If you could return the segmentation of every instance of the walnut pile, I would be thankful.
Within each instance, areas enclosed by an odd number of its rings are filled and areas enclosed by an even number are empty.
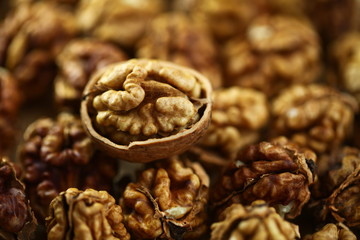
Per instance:
[[[0,160],[0,239],[14,240],[19,239],[28,239],[32,233],[35,229],[36,225],[36,221],[33,215],[24,191],[24,186],[16,176],[15,170],[13,164],[6,158],[2,157]]]
[[[24,136],[24,142],[19,151],[19,158],[24,170],[24,182],[26,185],[26,192],[30,199],[31,205],[40,222],[48,215],[48,207],[52,199],[56,197],[60,192],[72,187],[84,189],[91,188],[110,191],[112,186],[113,179],[117,173],[118,161],[94,150],[94,146],[82,127],[82,123],[78,117],[66,113],[58,114],[58,119],[45,118],[39,119],[27,127]]]
[[[54,62],[54,58],[56,54],[67,41],[76,34],[75,20],[70,14],[59,8],[54,7],[51,4],[40,2],[32,4],[26,3],[20,5],[4,20],[0,26],[0,66],[5,66],[14,76],[25,98],[36,98],[46,93],[56,73],[56,67]]]
[[[331,47],[330,51],[330,55],[332,62],[332,66],[329,81],[334,84],[341,89],[353,95],[357,100],[360,103],[360,42],[360,34],[353,32],[354,33],[349,33],[343,36],[334,43]]]
[[[355,234],[345,226],[342,224],[336,224],[330,223],[328,224],[327,224],[318,231],[315,233],[311,235],[306,235],[303,240],[357,240],[357,238]]]
[[[59,72],[55,80],[55,97],[57,102],[62,106],[79,109],[83,89],[93,73],[102,68],[112,63],[123,61],[127,59],[126,54],[121,50],[112,44],[93,39],[81,39],[83,38],[71,40],[56,57],[56,62],[59,69]]]
[[[0,67],[0,137],[0,155],[4,154],[11,146],[15,140],[15,125],[21,101],[21,95],[18,88],[17,84],[14,79],[11,73],[5,69]]]
[[[215,90],[212,97],[213,101],[212,114],[212,119],[209,128],[204,137],[202,137],[198,144],[202,147],[212,152],[216,149],[224,159],[233,160],[236,156],[237,152],[244,146],[255,143],[259,139],[260,131],[266,124],[269,118],[269,110],[266,96],[260,92],[252,89],[237,87],[232,87]]]
[[[98,191],[91,189],[86,189],[85,191],[81,191],[75,188],[69,188],[58,196],[51,202],[49,210],[50,214],[46,219],[46,223],[48,235],[48,239],[57,240],[78,240],[82,239],[105,240],[130,240],[130,236],[123,224],[123,217],[121,207],[115,203],[115,199],[105,191]]]
[[[183,13],[165,13],[167,14],[158,15],[151,23],[144,37],[139,44],[136,55],[140,58],[150,58],[170,61],[182,65],[192,68],[198,71],[208,77],[214,88],[219,88],[222,84],[218,53],[214,43],[204,24],[201,24],[193,18]]]
[[[260,90],[269,96],[273,96],[283,89],[291,84],[298,83],[307,83],[315,81],[320,73],[321,65],[319,40],[316,32],[308,25],[304,22],[291,17],[281,16],[264,16],[255,19],[248,27],[245,36],[231,41],[225,46],[223,51],[225,78],[224,85],[229,86],[238,85],[238,86],[254,88]]]
[[[244,206],[240,204],[233,204],[226,209],[222,213],[220,217],[220,221],[212,224],[211,227],[211,240],[226,240],[230,239],[243,240],[256,240],[260,239],[275,240],[279,239],[288,240],[296,239],[300,237],[299,228],[298,226],[284,220],[276,211],[273,207],[268,207],[265,201],[259,200],[251,203],[251,206]]]
[[[123,194],[121,201],[124,213],[126,227],[135,239],[198,239],[207,231],[207,215],[206,210],[207,206],[209,181],[208,176],[198,163],[183,162],[177,156],[170,159],[159,162],[156,167],[145,169],[139,176],[136,182],[128,184]]]
[[[307,149],[302,149],[290,142],[284,137],[280,137],[269,142],[262,142],[247,147],[239,152],[236,159],[229,164],[219,180],[213,188],[211,201],[217,213],[233,203],[249,204],[258,199],[266,201],[266,203],[277,208],[280,215],[284,215],[288,218],[294,218],[300,214],[303,206],[310,198],[309,186],[313,184],[316,178],[315,171],[315,167],[316,155],[311,151]]]
[[[95,74],[86,87],[84,93],[85,97],[81,106],[81,117],[90,134],[99,145],[114,155],[126,160],[139,162],[160,159],[185,151],[204,134],[210,120],[211,104],[211,86],[208,80],[204,76],[193,70],[169,62],[143,59],[133,59],[128,61],[119,63],[103,68]]]
[[[308,85],[295,85],[287,88],[273,100],[271,110],[274,120],[271,129],[273,136],[283,135],[287,136],[293,141],[302,146],[306,146],[319,153],[329,152],[334,149],[338,148],[350,134],[352,130],[354,115],[358,108],[356,100],[350,96],[341,93],[335,89],[327,86],[313,84]]]
[[[84,33],[97,38],[98,39],[113,42],[125,47],[132,48],[143,35],[147,26],[149,20],[153,18],[157,14],[164,10],[164,4],[162,0],[138,0],[134,1],[124,0],[80,0],[78,5],[77,14],[77,21],[80,28]]]

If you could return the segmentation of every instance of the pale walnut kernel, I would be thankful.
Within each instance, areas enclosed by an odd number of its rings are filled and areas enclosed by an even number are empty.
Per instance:
[[[81,191],[75,188],[70,188],[62,193],[51,202],[49,211],[50,215],[46,218],[46,223],[48,235],[48,239],[60,240],[65,239],[75,239],[114,240],[129,240],[130,236],[123,224],[123,219],[122,210],[120,206],[116,204],[114,198],[105,191],[98,191],[91,189]]]
[[[355,234],[343,224],[336,224],[331,223],[327,224],[314,234],[305,236],[304,240],[357,240],[357,238]]]
[[[265,201],[260,200],[252,202],[250,206],[244,206],[240,204],[232,204],[231,206],[224,210],[220,217],[220,221],[212,224],[211,240],[226,240],[230,239],[239,240],[255,240],[260,239],[275,240],[279,239],[288,240],[296,239],[300,237],[299,228],[298,226],[284,220],[276,211],[273,207],[268,207]]]

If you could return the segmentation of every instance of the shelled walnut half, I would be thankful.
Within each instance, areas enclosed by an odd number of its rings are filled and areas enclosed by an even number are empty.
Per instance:
[[[328,224],[327,224],[318,231],[310,235],[306,235],[303,240],[357,240],[357,238],[355,234],[343,224],[336,224],[330,223]]]
[[[205,133],[210,121],[212,89],[208,79],[194,70],[176,65],[172,63],[158,60],[134,59],[128,61],[111,65],[102,69],[95,74],[85,88],[83,100],[81,104],[81,117],[88,132],[94,141],[103,149],[114,156],[133,162],[147,162],[168,157],[185,151]]]
[[[276,240],[280,239],[287,240],[292,240],[300,238],[299,227],[283,219],[276,211],[273,207],[268,207],[265,201],[259,200],[251,203],[251,206],[244,206],[240,204],[233,204],[226,209],[224,211],[219,217],[220,221],[212,224],[211,240],[226,240],[230,239],[243,240],[257,240],[261,239],[272,240]]]
[[[177,157],[172,157],[171,159],[158,162],[155,167],[144,170],[139,176],[136,182],[128,184],[121,200],[125,218],[125,224],[132,235],[135,239],[199,239],[206,232],[207,228],[206,224],[207,220],[206,206],[208,198],[209,177],[198,163],[183,162]]]
[[[13,240],[27,240],[35,230],[37,223],[35,217],[34,217],[27,199],[25,195],[25,188],[23,183],[17,178],[13,164],[7,158],[1,157],[0,160],[0,239]]]
[[[231,162],[228,166],[218,182],[213,188],[211,199],[216,212],[219,212],[233,203],[249,204],[258,199],[263,200],[270,206],[276,207],[281,215],[285,215],[288,218],[293,218],[300,215],[303,206],[310,198],[309,186],[313,184],[316,178],[315,171],[315,166],[316,156],[312,151],[300,148],[283,137],[280,137],[269,142],[262,142],[250,146],[240,151],[235,161]]]
[[[91,189],[86,189],[85,191],[81,191],[75,188],[69,188],[54,199],[50,205],[50,214],[46,219],[46,223],[48,235],[48,239],[55,240],[78,240],[82,239],[105,240],[129,240],[130,236],[123,224],[123,217],[121,207],[115,203],[115,199],[105,191],[98,191]]]

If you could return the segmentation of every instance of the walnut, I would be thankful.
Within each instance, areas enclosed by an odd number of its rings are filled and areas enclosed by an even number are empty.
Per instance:
[[[71,15],[66,12],[47,3],[38,2],[33,4],[22,4],[18,6],[12,14],[8,16],[0,27],[0,66],[5,66],[12,72],[20,87],[25,98],[34,98],[43,95],[48,89],[50,82],[54,78],[56,69],[54,61],[54,55],[58,52],[62,45],[76,33],[75,21]]]
[[[303,206],[309,200],[310,196],[309,185],[313,184],[316,177],[315,172],[315,167],[316,155],[311,151],[307,149],[302,149],[290,142],[284,137],[280,137],[269,142],[262,142],[250,146],[240,151],[236,159],[229,164],[212,192],[212,201],[216,212],[220,211],[233,203],[249,204],[254,201],[259,199],[264,201],[271,206],[277,207],[281,215],[285,215],[288,218],[294,218],[300,214]]]
[[[98,70],[112,63],[126,60],[127,58],[126,54],[118,48],[112,44],[92,39],[75,39],[68,43],[56,58],[56,61],[59,68],[59,73],[55,81],[55,97],[57,102],[62,106],[79,109],[83,90],[86,84],[89,80],[92,74]]]
[[[357,99],[358,103],[360,103],[360,70],[359,72],[360,64],[360,34],[353,32],[347,34],[343,36],[339,39],[331,46],[330,51],[330,56],[332,63],[330,70],[329,77],[329,81],[336,85],[337,87],[350,93]]]
[[[318,37],[315,31],[308,25],[304,22],[291,17],[281,16],[264,16],[256,19],[249,25],[245,36],[231,41],[225,46],[223,51],[225,66],[225,80],[224,85],[229,86],[238,85],[238,86],[254,88],[262,91],[268,96],[273,96],[289,85],[295,83],[306,83],[313,82],[318,77],[321,68],[320,55],[320,49]]]
[[[148,21],[163,10],[163,0],[138,0],[134,1],[122,0],[81,0],[79,3],[77,13],[77,21],[79,26],[82,31],[98,39],[110,41],[129,48],[133,47],[142,36],[147,26]]]
[[[208,192],[209,180],[207,175],[199,164],[182,161],[177,157],[172,157],[171,159],[159,162],[156,167],[146,169],[138,177],[137,182],[128,184],[123,194],[121,201],[124,210],[125,224],[128,230],[135,239],[198,239],[204,234],[207,229],[206,224],[206,206],[208,198]]]
[[[327,224],[318,231],[315,233],[311,235],[306,235],[303,240],[355,240],[357,239],[355,234],[344,225],[342,224],[336,224],[331,223]]]
[[[172,13],[168,13],[157,16],[151,23],[144,38],[140,43],[137,52],[137,56],[141,58],[150,58],[170,61],[182,65],[192,68],[198,71],[208,77],[212,84],[213,88],[218,88],[222,86],[219,62],[215,45],[205,26],[194,19],[183,13],[174,12]]]
[[[94,75],[84,90],[84,99],[81,104],[81,117],[90,135],[99,146],[111,154],[125,160],[137,162],[146,162],[167,157],[185,151],[204,134],[210,120],[211,106],[211,85],[206,78],[194,70],[163,61],[140,59],[135,59],[116,64],[103,68]]]
[[[16,176],[14,165],[6,158],[2,157],[0,160],[0,226],[0,239],[14,240],[17,239],[28,239],[35,229],[36,225],[36,220],[33,215],[24,191],[24,185]]]
[[[21,95],[19,91],[18,87],[11,73],[5,69],[0,67],[0,136],[1,134],[0,143],[0,155],[8,150],[9,150],[15,139],[15,124],[17,116],[21,101]]]
[[[268,109],[266,96],[261,92],[251,89],[237,87],[233,87],[215,90],[212,97],[213,101],[212,112],[212,119],[209,128],[204,137],[202,137],[198,145],[208,151],[212,152],[215,148],[220,156],[227,160],[234,159],[238,151],[244,146],[255,143],[259,139],[260,131],[267,123],[269,116],[269,109]]]
[[[339,147],[350,133],[353,122],[354,114],[358,107],[356,101],[350,96],[341,93],[336,90],[329,87],[315,84],[309,85],[295,85],[286,89],[276,98],[273,101],[271,109],[274,119],[271,129],[274,136],[281,135],[288,136],[293,141],[302,146],[306,146],[312,149],[318,153],[328,152]]]
[[[42,222],[48,213],[48,207],[52,199],[56,197],[60,192],[65,190],[70,187],[75,187],[83,189],[87,188],[91,188],[110,191],[113,180],[117,173],[118,164],[117,160],[106,156],[95,149],[90,139],[83,128],[80,120],[78,117],[65,113],[61,113],[56,120],[49,118],[38,119],[27,128],[24,135],[24,142],[19,151],[19,157],[24,170],[24,182],[26,185],[26,191],[30,199],[31,205],[39,220]]]
[[[105,240],[109,239],[129,240],[130,236],[123,224],[123,219],[122,210],[120,206],[116,204],[114,198],[105,191],[98,191],[91,189],[86,189],[85,191],[81,191],[75,188],[69,188],[54,199],[50,205],[50,214],[46,219],[46,223],[48,235],[48,239],[59,240],[65,239],[70,240],[84,239]]]
[[[269,240],[284,239],[295,239],[300,237],[298,226],[286,221],[277,213],[273,207],[268,207],[263,200],[253,201],[250,206],[244,206],[240,204],[233,204],[226,209],[220,216],[220,221],[212,224],[211,227],[211,240],[224,240],[228,239],[235,240],[250,240],[265,239]]]

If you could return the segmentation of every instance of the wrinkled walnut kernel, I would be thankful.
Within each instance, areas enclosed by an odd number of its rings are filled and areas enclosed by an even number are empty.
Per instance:
[[[256,240],[260,239],[275,240],[279,239],[290,240],[296,239],[300,237],[299,228],[298,226],[286,221],[278,214],[277,214],[275,209],[266,205],[265,201],[258,200],[245,207],[240,204],[232,204],[231,206],[224,210],[220,217],[220,221],[212,224],[211,240]]]
[[[357,239],[356,235],[349,230],[346,226],[342,224],[338,224],[336,225],[332,223],[328,223],[330,224],[327,224],[314,234],[305,236],[304,240],[357,240]]]
[[[176,156],[169,160],[160,162],[156,167],[147,169],[141,173],[136,182],[128,184],[121,200],[124,212],[125,224],[130,233],[137,239],[198,239],[206,232],[206,206],[208,198],[208,192],[209,180],[207,175],[198,163],[181,162]]]
[[[69,188],[53,200],[50,205],[50,215],[46,218],[46,222],[48,235],[48,239],[57,240],[69,239],[76,240],[82,239],[105,240],[129,240],[130,236],[123,224],[123,218],[121,206],[115,204],[114,198],[105,191],[96,191],[92,189],[86,189],[85,191],[81,191],[75,188]]]
[[[211,93],[211,85],[205,77],[193,70],[167,62],[154,60],[134,59],[129,61],[111,65],[102,69],[95,74],[88,84],[84,92],[85,97],[81,107],[81,116],[89,133],[98,144],[112,154],[126,160],[140,162],[164,158],[184,151],[202,135],[207,127],[210,119],[211,103],[210,99]]]
[[[303,206],[310,198],[309,185],[313,184],[316,178],[315,171],[315,167],[316,155],[311,151],[300,148],[283,137],[279,137],[271,142],[262,142],[250,146],[240,151],[235,161],[230,163],[212,192],[212,199],[215,210],[220,211],[233,203],[249,204],[253,201],[260,199],[265,200],[268,205],[276,207],[281,215],[285,215],[288,218],[294,218],[300,214]]]

